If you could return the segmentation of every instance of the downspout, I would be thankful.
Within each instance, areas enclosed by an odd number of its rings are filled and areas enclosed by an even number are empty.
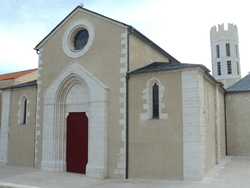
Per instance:
[[[36,130],[37,116],[37,104],[38,92],[38,88],[37,83],[35,87],[36,89],[36,95],[35,110],[35,116],[34,131],[34,159],[33,166],[35,169],[37,165],[36,164],[36,151],[35,153],[36,149]],[[34,48],[35,51],[36,49],[36,52],[39,56],[39,50],[38,48]],[[39,62],[39,58],[38,56],[38,60]]]
[[[132,26],[128,26],[128,27],[130,31],[127,35],[127,64],[126,81],[126,163],[125,178],[128,179],[128,166],[129,150],[129,119],[129,88],[129,78],[130,78],[128,73],[130,69],[129,68],[130,65],[129,56],[130,58],[129,53],[129,37],[133,32],[133,28]]]
[[[35,87],[36,89],[36,94],[35,109],[35,115],[34,130],[34,153],[33,151],[34,155],[33,153],[34,157],[33,168],[36,168],[36,151],[35,153],[36,147],[36,130],[37,116],[37,96],[38,98],[37,93],[37,83]]]
[[[227,117],[226,102],[226,92],[228,91],[224,92],[224,112],[225,126],[225,145],[226,155],[228,155],[228,149],[227,144],[228,146],[227,139]]]

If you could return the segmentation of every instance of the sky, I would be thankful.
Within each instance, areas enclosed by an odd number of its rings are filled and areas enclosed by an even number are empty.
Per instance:
[[[250,42],[250,26],[249,22],[250,14],[249,8],[247,0],[240,0],[236,1],[230,0],[41,0],[37,1],[31,0],[0,0],[0,74],[2,74],[35,68],[38,66],[38,56],[33,48],[77,6],[83,3],[85,8],[124,23],[131,25],[150,39],[182,63],[189,63],[202,64],[211,70],[210,28],[216,25],[224,23],[225,27],[229,23],[236,24],[238,28],[241,71],[242,78],[249,73],[250,67],[248,55],[248,51]]]

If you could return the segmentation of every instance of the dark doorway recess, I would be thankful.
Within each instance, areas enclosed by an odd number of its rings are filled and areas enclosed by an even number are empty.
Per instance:
[[[69,113],[69,115],[67,119],[67,132],[66,151],[67,172],[86,174],[86,167],[88,160],[88,119],[85,112],[78,112],[74,113]]]

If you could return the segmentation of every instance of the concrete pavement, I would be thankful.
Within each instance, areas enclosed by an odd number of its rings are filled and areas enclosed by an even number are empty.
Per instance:
[[[215,165],[205,176],[204,180],[200,181],[188,181],[156,180],[131,179],[127,180],[115,179],[109,179],[101,180],[89,178],[85,176],[80,174],[68,173],[54,173],[44,172],[38,169],[27,168],[25,167],[0,166],[0,187],[8,188],[12,187],[27,188],[98,188],[151,188],[159,188],[224,188],[238,188],[236,187],[245,188],[250,188],[250,157],[239,157],[225,156],[219,165]]]

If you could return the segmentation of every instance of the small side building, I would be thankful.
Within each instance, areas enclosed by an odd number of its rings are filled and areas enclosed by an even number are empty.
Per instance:
[[[1,114],[2,110],[1,105],[2,107],[2,93],[1,88],[4,88],[9,87],[15,85],[21,84],[27,82],[32,81],[37,79],[37,75],[38,69],[36,68],[37,69],[33,69],[16,72],[5,74],[0,75],[0,128],[1,126]]]
[[[34,139],[35,132],[36,102],[36,96],[37,92],[36,85],[36,80],[28,82],[21,84],[12,86],[2,89],[3,100],[2,109],[2,121],[0,146],[1,150],[0,151],[4,158],[8,159],[7,162],[8,165],[34,167]],[[0,162],[2,164],[2,159],[1,157]],[[8,115],[11,114],[11,116]],[[8,139],[5,138],[8,137]]]
[[[239,81],[227,89],[226,96],[226,108],[227,140],[227,147],[228,155],[245,156],[250,157],[250,74],[249,74],[243,78]]]

